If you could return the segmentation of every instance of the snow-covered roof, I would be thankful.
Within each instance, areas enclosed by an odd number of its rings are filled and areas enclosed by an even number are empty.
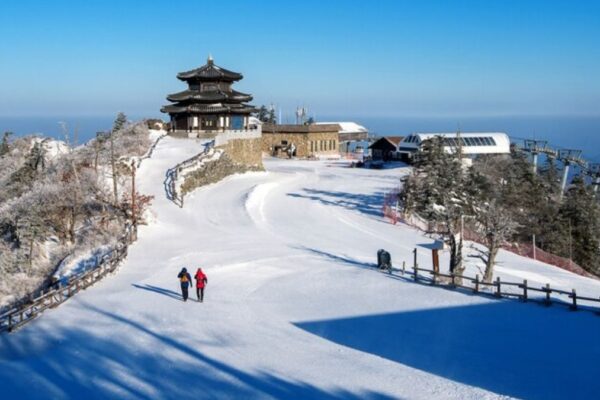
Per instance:
[[[336,124],[340,126],[340,130],[339,133],[356,133],[354,132],[368,133],[368,129],[363,126],[358,124],[354,122],[318,122],[315,124],[321,125],[325,125]]]
[[[431,133],[414,133],[405,137],[399,145],[398,151],[409,153],[415,152],[421,145],[423,141],[436,137],[440,137],[444,138],[444,143],[446,147],[446,151],[451,152],[459,146],[459,135],[463,154],[506,154],[510,152],[510,140],[507,134],[502,132],[439,132],[433,132]]]

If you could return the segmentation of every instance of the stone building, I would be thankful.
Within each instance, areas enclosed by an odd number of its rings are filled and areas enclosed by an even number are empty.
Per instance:
[[[263,152],[276,157],[288,157],[290,152],[293,150],[293,156],[301,158],[339,155],[339,136],[340,126],[336,124],[287,125],[264,124],[262,128],[262,146]]]
[[[161,108],[162,113],[168,113],[170,117],[171,132],[188,133],[190,137],[205,133],[215,133],[227,131],[251,131],[261,128],[251,123],[250,114],[256,111],[254,107],[245,103],[254,99],[251,95],[236,91],[232,87],[233,83],[243,79],[242,74],[225,69],[214,64],[213,58],[209,56],[206,65],[193,70],[177,74],[177,78],[187,83],[189,89],[167,96],[168,100],[174,103]]]

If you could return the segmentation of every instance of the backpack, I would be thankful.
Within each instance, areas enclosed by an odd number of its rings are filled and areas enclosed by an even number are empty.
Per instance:
[[[188,274],[186,273],[185,273],[181,276],[180,281],[183,283],[185,283],[189,282],[188,278]]]

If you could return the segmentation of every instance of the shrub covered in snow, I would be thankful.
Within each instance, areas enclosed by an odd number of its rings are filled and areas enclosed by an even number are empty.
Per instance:
[[[132,219],[131,202],[132,165],[149,150],[151,142],[145,123],[124,125],[112,132],[112,138],[100,136],[84,146],[72,148],[61,142],[33,137],[20,138],[8,144],[8,149],[0,158],[0,307],[26,296],[46,284],[58,265],[67,257],[71,262],[80,255],[85,255],[102,246],[111,246],[123,231],[126,221]],[[137,216],[141,215],[152,199],[136,192]],[[113,162],[116,167],[113,182]],[[114,188],[118,189],[115,202]]]

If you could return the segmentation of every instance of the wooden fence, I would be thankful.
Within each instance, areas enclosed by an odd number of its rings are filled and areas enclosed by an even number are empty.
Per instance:
[[[66,301],[82,290],[83,290],[97,282],[110,273],[114,272],[121,261],[124,260],[128,252],[128,247],[137,237],[137,230],[135,226],[129,226],[114,249],[96,260],[94,267],[75,276],[71,277],[67,283],[58,283],[43,291],[33,298],[7,311],[0,315],[0,332],[11,332],[33,320],[47,309],[55,307]]]
[[[494,282],[483,282],[478,275],[474,277],[470,276],[439,272],[432,269],[423,268],[416,265],[407,268],[404,261],[401,268],[391,268],[387,272],[409,277],[414,282],[456,289],[466,290],[475,294],[491,296],[497,298],[515,298],[525,302],[537,302],[547,306],[555,304],[568,306],[573,311],[582,310],[591,311],[600,316],[600,298],[578,295],[575,288],[569,291],[561,289],[553,288],[548,284],[541,286],[531,286],[526,279],[521,282],[513,282],[503,281],[498,276]]]

